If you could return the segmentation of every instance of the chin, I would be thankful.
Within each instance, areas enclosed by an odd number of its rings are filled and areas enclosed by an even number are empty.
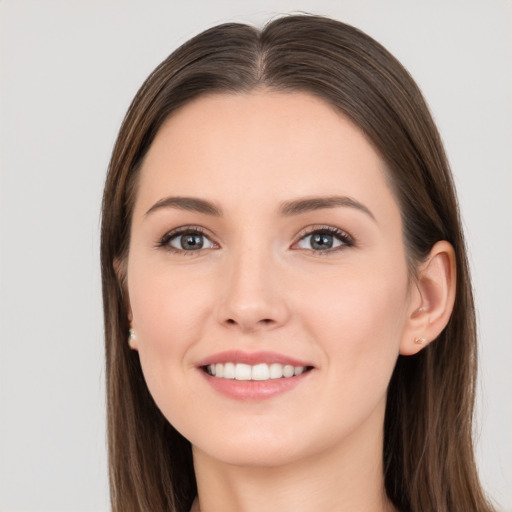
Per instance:
[[[193,447],[194,453],[199,452],[204,454],[209,458],[231,465],[243,467],[280,467],[301,461],[332,450],[339,443],[343,444],[343,428],[335,432],[320,428],[316,425],[301,421],[295,423],[295,427],[289,421],[269,424],[264,422],[259,422],[251,428],[246,424],[242,429],[240,424],[227,426],[225,424],[218,430],[212,425],[206,437],[204,428],[197,432],[189,437]]]
[[[195,457],[199,451],[203,453],[210,458],[225,464],[242,467],[255,468],[262,468],[281,467],[299,460],[307,456],[303,449],[299,450],[295,447],[289,446],[279,441],[272,443],[248,442],[244,441],[234,440],[234,442],[217,444],[213,447],[205,446],[203,448],[193,445],[193,452]]]

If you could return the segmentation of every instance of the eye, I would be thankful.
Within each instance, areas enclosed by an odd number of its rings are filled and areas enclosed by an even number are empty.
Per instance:
[[[210,240],[199,228],[185,228],[183,229],[175,230],[165,235],[158,244],[159,247],[163,247],[176,252],[191,252],[198,251],[202,249],[212,249],[217,247],[215,243]]]
[[[334,251],[345,246],[352,246],[354,245],[352,237],[340,229],[332,227],[324,227],[312,230],[311,230],[300,238],[296,245],[299,248],[319,252],[323,252]]]

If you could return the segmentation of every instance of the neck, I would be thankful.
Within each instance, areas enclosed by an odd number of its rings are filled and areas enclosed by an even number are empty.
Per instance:
[[[198,512],[286,512],[299,510],[303,512],[354,512],[386,512],[394,510],[385,495],[382,461],[383,434],[370,436],[359,433],[353,435],[358,439],[347,439],[342,445],[286,465],[258,467],[236,466],[214,459],[204,452],[194,447],[194,463],[198,488],[198,497],[191,511]]]

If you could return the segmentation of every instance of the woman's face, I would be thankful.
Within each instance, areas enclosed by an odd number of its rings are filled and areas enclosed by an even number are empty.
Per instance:
[[[305,93],[281,93],[262,91],[248,94],[221,94],[201,97],[176,112],[160,129],[143,163],[133,215],[127,273],[131,323],[137,335],[136,343],[147,385],[163,415],[191,442],[196,452],[224,462],[248,465],[275,465],[338,450],[353,450],[381,439],[387,386],[407,330],[407,319],[413,310],[399,208],[386,182],[383,161],[354,125],[323,101]]]

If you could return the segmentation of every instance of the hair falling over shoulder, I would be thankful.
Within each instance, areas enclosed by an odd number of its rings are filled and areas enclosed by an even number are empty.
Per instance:
[[[479,482],[473,453],[472,424],[477,359],[475,314],[465,246],[451,174],[440,137],[420,91],[404,67],[376,41],[353,27],[322,16],[290,15],[273,20],[260,30],[245,24],[229,23],[206,30],[181,46],[156,68],[137,93],[123,121],[111,158],[103,198],[101,245],[101,260],[105,326],[109,461],[112,509],[116,512],[188,511],[197,492],[190,443],[171,426],[157,408],[145,384],[137,354],[130,350],[127,341],[129,326],[125,305],[124,280],[132,211],[140,165],[161,125],[176,109],[200,95],[216,92],[246,92],[262,87],[278,91],[305,91],[323,99],[358,125],[386,162],[392,188],[400,205],[411,274],[439,239],[451,242],[457,257],[457,293],[453,315],[442,334],[416,356],[399,356],[388,390],[383,453],[386,493],[398,511],[492,511]]]

